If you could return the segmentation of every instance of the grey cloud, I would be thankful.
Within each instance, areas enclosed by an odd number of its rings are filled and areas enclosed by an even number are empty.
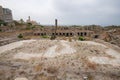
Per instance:
[[[70,0],[55,0],[54,4],[57,11],[58,10],[60,12],[62,17],[64,17],[61,19],[65,19],[66,23],[71,24],[69,23],[82,24],[95,24],[110,25],[114,24],[119,25],[120,18],[119,14],[120,16],[120,9],[119,11],[120,4],[120,0],[83,0],[85,1],[81,0],[80,0],[75,3],[71,3]]]
[[[110,25],[114,24],[116,25],[120,25],[119,20],[120,22],[120,9],[119,11],[120,4],[120,0],[1,0],[0,3],[5,6],[12,9],[13,10],[14,18],[14,19],[18,19],[22,18],[26,19],[29,15],[35,20],[42,23],[43,24],[54,24],[54,19],[57,18],[58,18],[60,24],[64,24],[65,25],[69,24],[84,25],[94,24],[103,25]]]

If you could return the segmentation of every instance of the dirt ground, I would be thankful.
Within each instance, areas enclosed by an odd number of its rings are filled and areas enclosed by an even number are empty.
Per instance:
[[[66,40],[22,40],[24,41],[20,41],[16,42],[6,45],[0,47],[0,80],[120,80],[120,54],[119,50],[120,48],[117,49],[113,46],[112,46],[108,43],[103,44],[102,42],[100,43],[92,41],[76,41],[70,40],[72,41]]]

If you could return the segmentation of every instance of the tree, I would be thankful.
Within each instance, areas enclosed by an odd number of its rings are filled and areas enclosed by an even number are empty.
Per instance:
[[[24,20],[22,19],[20,19],[21,24],[24,24]]]
[[[2,20],[0,20],[0,25],[3,24],[5,26],[8,24]]]
[[[27,26],[30,27],[32,26],[32,23],[27,23]]]
[[[18,38],[23,38],[23,36],[24,35],[20,34],[19,33]]]

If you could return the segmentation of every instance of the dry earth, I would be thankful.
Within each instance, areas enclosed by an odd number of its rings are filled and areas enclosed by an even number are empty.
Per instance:
[[[56,40],[24,40],[22,41],[16,42],[6,45],[0,47],[0,80],[120,80],[120,54],[119,50],[116,50],[110,47],[108,43],[104,44],[91,41],[74,41]]]

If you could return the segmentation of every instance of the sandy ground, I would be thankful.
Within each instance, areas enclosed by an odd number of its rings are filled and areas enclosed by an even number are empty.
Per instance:
[[[14,59],[23,59],[27,60],[32,58],[39,57],[37,58],[44,57],[55,57],[61,55],[75,53],[76,51],[76,50],[70,46],[68,41],[65,41],[61,40],[60,43],[62,47],[63,48],[59,50],[59,52],[56,50],[59,45],[57,44],[54,45],[48,48],[45,52],[46,53],[21,53],[23,52],[17,53],[15,56],[14,54]]]
[[[28,60],[32,58],[39,57],[37,58],[44,57],[54,57],[66,54],[71,54],[76,52],[76,49],[72,47],[71,48],[72,44],[71,46],[68,41],[67,41],[62,40],[58,42],[62,45],[56,44],[55,44],[52,46],[51,46],[48,48],[47,49],[44,53],[28,53],[20,52],[16,54],[15,54],[13,58],[16,59],[23,59]],[[103,44],[98,43],[90,41],[83,41],[81,42],[79,41],[77,42],[85,45],[95,45],[103,47],[108,49],[105,50],[105,52],[106,54],[111,56],[115,58],[113,59],[112,59],[108,57],[104,57],[104,56],[100,57],[96,56],[98,57],[95,56],[89,57],[87,58],[92,62],[94,62],[98,64],[105,64],[118,65],[119,67],[120,63],[120,59],[119,61],[120,57],[120,53],[108,47]],[[25,45],[25,43],[31,43],[36,40],[25,40],[23,41],[16,42],[0,47],[0,53],[4,53],[3,52],[17,48],[23,45]],[[62,47],[59,51],[59,53],[56,49],[60,46]]]
[[[47,49],[47,51],[42,55],[48,57],[53,57],[57,54],[56,51],[57,45],[55,45]]]
[[[88,45],[96,45],[101,46],[106,48],[107,47],[103,44],[98,43],[91,41],[83,41],[80,43],[84,43]],[[79,40],[78,42],[80,42]]]
[[[119,80],[120,78],[120,73],[119,75],[120,69],[120,52],[111,48],[107,45],[91,41],[73,41],[71,42],[63,40],[24,40],[26,41],[21,41],[13,43],[3,46],[0,47],[0,80],[20,80],[20,78],[25,77],[29,80],[83,80],[86,78],[89,80]]]
[[[23,41],[22,41],[11,43],[7,45],[1,46],[0,49],[0,53],[2,53],[6,51],[14,49],[21,46],[25,43],[29,43],[34,41],[36,40],[25,40]]]
[[[14,59],[19,59],[28,60],[32,58],[37,58],[42,57],[42,54],[37,54],[35,53],[31,54],[33,53],[29,54],[31,53],[25,53],[19,52],[21,53],[16,53],[18,54],[14,55]]]
[[[120,66],[120,53],[110,48],[109,48],[105,50],[105,53],[110,56],[114,58],[111,59],[110,57],[100,57],[92,56],[94,57],[89,57],[89,60],[92,62],[94,62],[98,64],[109,64],[115,66]],[[108,46],[103,45],[106,47]]]

